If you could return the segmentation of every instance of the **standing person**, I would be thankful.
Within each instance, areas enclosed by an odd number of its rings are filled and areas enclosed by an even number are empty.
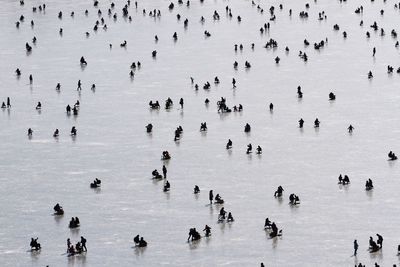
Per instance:
[[[81,242],[82,250],[83,248],[86,253],[87,250],[86,243],[87,241],[82,235],[81,238]]]
[[[166,180],[167,177],[167,169],[165,165],[163,165],[162,169],[163,175]]]
[[[11,106],[10,102],[10,98],[8,96],[7,99],[7,108],[10,108]]]
[[[68,238],[67,241],[67,252],[70,250],[71,244],[70,238]]]
[[[213,194],[213,190],[210,190],[209,192],[209,196],[210,204],[212,204],[213,198],[214,197]]]
[[[81,86],[81,80],[79,80],[78,79],[77,90],[81,90],[82,89]]]
[[[359,246],[356,239],[355,241],[354,239],[354,256],[358,255],[357,254],[357,251]]]
[[[183,109],[184,102],[183,98],[180,98],[179,105],[180,103],[181,109]]]

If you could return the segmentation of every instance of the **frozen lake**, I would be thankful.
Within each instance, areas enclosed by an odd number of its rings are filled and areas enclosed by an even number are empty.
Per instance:
[[[400,264],[396,246],[400,245],[399,207],[400,171],[399,162],[386,160],[389,150],[400,153],[400,76],[395,72],[400,65],[399,51],[390,32],[399,29],[400,10],[394,7],[395,1],[354,1],[318,0],[255,1],[255,6],[248,0],[192,0],[189,7],[176,1],[174,10],[168,10],[169,0],[141,0],[136,10],[133,0],[128,9],[132,22],[122,16],[123,1],[115,0],[116,19],[106,13],[112,1],[101,1],[96,9],[91,1],[72,0],[26,1],[22,7],[17,0],[3,0],[0,14],[0,103],[10,97],[12,108],[0,110],[0,226],[0,266],[259,266],[262,261],[267,266],[352,266],[361,262],[367,266]],[[232,211],[234,223],[217,223],[220,205],[208,205],[208,192],[211,188],[225,200],[225,211]],[[163,193],[163,181],[152,180],[151,172],[162,167],[161,152],[168,149],[173,158],[166,163],[171,192]],[[65,256],[67,237],[75,244],[83,235],[88,241],[86,255],[70,257]],[[201,231],[207,223],[212,229],[212,236],[193,243],[186,242],[190,227]],[[284,232],[282,237],[270,239],[262,227],[267,216]],[[377,253],[367,252],[369,236],[376,238],[376,232],[384,236],[383,249]],[[218,113],[216,102],[224,96],[229,107],[242,104],[243,112]],[[40,253],[28,253],[30,237],[38,237],[42,247]],[[80,104],[79,116],[67,115],[64,108],[78,100]],[[144,249],[135,248],[132,239],[138,233],[150,244]],[[249,143],[263,147],[262,155],[244,153]],[[344,187],[337,184],[339,174],[348,174],[352,184]],[[81,227],[71,231],[68,226],[71,216],[80,218]],[[52,216],[54,205],[59,202],[66,214],[61,217]],[[297,206],[288,205],[290,193],[296,193],[302,202]],[[142,62],[133,79],[129,77],[131,62]],[[108,28],[92,31],[96,21],[103,17]],[[285,190],[282,200],[275,199],[273,193],[280,184]],[[275,50],[262,47],[271,37],[279,43]],[[158,100],[162,106],[158,111],[148,109],[149,100]],[[93,190],[88,185],[97,177],[102,180],[101,189]],[[174,142],[174,131],[180,125],[184,128],[181,140]],[[164,110],[164,102],[169,97],[175,102],[172,110]],[[364,182],[370,177],[376,187],[367,193]],[[313,44],[327,38],[328,44],[316,51]],[[357,257],[352,257],[354,238],[360,246]],[[276,21],[270,21],[269,7],[275,5]],[[44,3],[47,10],[34,13],[31,9]],[[161,17],[149,17],[149,11],[161,9]],[[272,27],[262,35],[259,30],[268,21]],[[208,132],[199,132],[200,122],[207,122]],[[83,55],[89,64],[82,69],[78,62]],[[298,55],[300,50],[307,53],[308,61],[304,62]],[[251,134],[243,133],[245,123],[252,125]],[[149,122],[154,126],[152,134],[147,134],[145,128]],[[75,139],[69,135],[72,125],[78,129]],[[227,151],[224,146],[230,137],[234,147]],[[312,126],[316,117],[322,122],[318,130]],[[296,98],[299,84],[304,94],[302,99]],[[336,101],[328,101],[329,91],[337,95]],[[26,17],[18,29],[15,25],[21,15]],[[192,194],[195,184],[201,188],[201,194]],[[328,18],[318,21],[318,13],[323,11]],[[299,130],[298,121],[302,117],[305,121],[304,128]],[[350,123],[356,128],[351,135],[346,131]],[[308,11],[308,19],[298,17],[301,11]],[[61,131],[58,138],[51,137],[56,127]],[[203,90],[203,83],[211,82],[211,90]],[[378,32],[369,27],[375,21],[379,24]],[[394,74],[387,74],[387,65],[394,66]],[[243,50],[234,51],[234,44],[243,44]],[[361,5],[365,8],[363,14],[353,12]],[[232,18],[224,11],[227,5],[232,9]],[[220,20],[213,20],[214,9],[220,14]],[[78,79],[82,81],[82,91],[76,91]],[[26,41],[33,47],[28,55],[25,46]],[[41,111],[34,110],[38,100],[42,103]],[[185,101],[183,110],[178,105],[180,97]],[[32,139],[27,136],[27,128],[33,129]],[[244,61],[250,61],[251,69],[245,69]],[[18,79],[14,73],[18,67],[22,73]],[[189,77],[200,86],[197,92]],[[268,108],[270,102],[275,105],[272,114]],[[56,83],[61,83],[61,91],[55,91]],[[232,77],[237,80],[236,88],[232,88]],[[175,43],[172,37],[174,31],[179,36]],[[186,18],[190,21],[186,30],[183,25]],[[341,27],[339,31],[332,30],[335,23]],[[236,70],[232,67],[235,60],[240,64]],[[215,75],[222,81],[214,86]],[[33,74],[33,84],[29,84],[29,74]],[[376,46],[376,56],[372,57],[372,48]],[[366,78],[369,71],[373,73],[373,79]],[[206,30],[212,34],[207,38],[203,35]],[[380,36],[380,28],[385,30],[386,35]],[[278,55],[281,60],[277,65],[274,60]],[[207,107],[204,102],[207,97],[211,101]],[[57,18],[59,11],[63,12],[62,19]],[[311,43],[305,48],[304,38]],[[157,58],[150,56],[157,49]],[[89,89],[94,82],[97,90]],[[126,40],[126,48],[119,47]]]

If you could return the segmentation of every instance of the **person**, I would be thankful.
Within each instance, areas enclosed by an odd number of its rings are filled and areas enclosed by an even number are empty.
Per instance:
[[[77,132],[77,131],[75,127],[74,125],[71,129],[71,136],[76,136]]]
[[[281,197],[284,190],[282,186],[278,186],[278,187],[274,194],[274,197]]]
[[[381,249],[383,244],[383,237],[381,235],[377,234],[376,234],[378,238],[377,241],[377,246],[378,244],[380,249]]]
[[[143,237],[141,237],[138,245],[140,247],[146,247],[147,246],[147,242],[145,241]]]
[[[262,148],[258,145],[257,149],[256,147],[256,152],[257,154],[261,154],[262,152]]]
[[[226,149],[228,149],[232,148],[232,143],[231,139],[228,139],[228,141],[226,145]]]
[[[348,132],[351,133],[353,132],[354,127],[350,124],[348,128]]]
[[[150,122],[146,127],[146,129],[147,133],[151,133],[152,131],[153,126]]]
[[[356,239],[355,241],[354,239],[354,256],[358,255],[357,254],[357,251],[359,246]]]
[[[181,107],[182,110],[183,108],[184,102],[183,98],[180,98],[179,103]]]
[[[232,215],[231,212],[228,213],[227,222],[233,222],[234,220]]]
[[[86,253],[87,250],[86,243],[87,241],[82,235],[81,238],[81,242],[82,250],[83,248]]]
[[[168,180],[167,180],[164,186],[163,191],[166,192],[170,190],[170,184]]]
[[[35,238],[31,238],[31,242],[30,243],[31,250],[40,250],[41,248],[40,242],[39,244],[38,241],[38,236],[35,240]]]
[[[303,128],[304,120],[302,118],[298,121],[299,123],[299,128]]]
[[[350,183],[350,181],[348,175],[344,175],[344,177],[342,181],[342,184],[345,185]]]
[[[207,127],[206,122],[202,123],[201,122],[200,131],[207,131]]]
[[[58,137],[59,135],[59,130],[57,129],[56,128],[54,134],[53,132],[53,137]]]
[[[400,245],[398,245],[398,250],[397,255],[400,255]]]
[[[320,122],[317,117],[314,122],[314,127],[317,128],[319,127],[320,123]]]
[[[196,194],[200,193],[200,189],[197,184],[196,186],[195,184],[194,190],[194,194]]]
[[[221,221],[225,219],[226,211],[225,211],[223,206],[220,210],[218,220]]]
[[[302,98],[303,96],[303,92],[301,90],[301,86],[298,86],[297,89],[298,98]]]
[[[270,112],[272,112],[274,107],[273,103],[271,103],[270,102],[269,107]]]
[[[167,169],[165,165],[163,165],[162,170],[164,179],[168,178],[167,177]]]
[[[6,106],[5,102],[2,102],[1,108],[4,109],[6,108]]]
[[[251,128],[249,124],[247,122],[244,129],[244,130],[246,133],[250,132]]]
[[[66,108],[66,113],[69,114],[70,114],[71,110],[71,109],[70,105],[67,105]]]
[[[206,227],[202,230],[205,231],[205,236],[208,237],[211,235],[211,227],[210,227],[207,225],[204,226]]]
[[[64,214],[64,210],[63,209],[59,204],[58,202],[53,208],[55,212],[55,215],[62,215]]]
[[[7,97],[7,108],[11,108],[10,99],[11,98]]]
[[[138,234],[137,236],[135,236],[133,240],[136,246],[139,244],[140,238]]]
[[[78,91],[82,89],[81,86],[81,80],[78,80],[77,89]]]
[[[264,229],[270,229],[271,227],[271,220],[270,222],[269,218],[266,218],[265,220]]]
[[[253,145],[249,144],[248,143],[247,148],[246,154],[248,154],[252,152],[252,146]]]
[[[80,58],[80,64],[83,65],[87,65],[87,62],[83,56]]]
[[[329,95],[329,100],[335,100],[336,98],[335,94],[332,92],[330,92]]]
[[[224,202],[224,201],[218,193],[215,197],[214,201],[215,199],[215,202],[213,203],[218,204],[223,204]]]
[[[214,198],[213,194],[213,190],[210,190],[209,193],[209,199],[211,205]]]
[[[158,169],[156,169],[152,171],[153,179],[161,179],[162,177],[157,170]]]
[[[67,252],[69,252],[71,246],[71,242],[69,237],[67,240]]]
[[[33,131],[30,127],[28,130],[28,136],[31,137],[33,135]]]

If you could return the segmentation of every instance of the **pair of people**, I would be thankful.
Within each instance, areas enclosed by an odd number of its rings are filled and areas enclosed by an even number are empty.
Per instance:
[[[135,246],[140,247],[145,247],[147,246],[147,242],[145,241],[143,237],[141,237],[138,235],[136,236],[135,236],[133,240],[134,240]]]
[[[80,226],[80,222],[78,217],[72,217],[69,223],[69,228],[73,229],[78,227]]]

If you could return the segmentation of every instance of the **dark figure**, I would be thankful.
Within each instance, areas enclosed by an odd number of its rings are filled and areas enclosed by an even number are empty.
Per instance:
[[[376,252],[379,250],[379,247],[376,243],[372,238],[373,237],[370,237],[369,242],[369,249],[371,253]]]
[[[95,180],[90,184],[90,188],[97,188],[101,186],[101,180],[97,178],[95,178]]]
[[[37,107],[36,105],[36,110],[40,110],[41,108],[41,102],[38,102]]]
[[[397,156],[395,154],[395,152],[394,154],[391,150],[388,154],[389,160],[397,160]]]
[[[138,247],[146,247],[147,245],[147,243],[143,238],[142,236],[139,241]]]
[[[74,125],[71,129],[71,136],[76,136],[77,132],[77,131],[75,127]]]
[[[54,215],[62,215],[64,214],[64,210],[63,209],[59,204],[58,202],[53,208],[55,212]]]
[[[79,219],[76,217],[74,217],[76,218],[72,217],[69,223],[69,228],[73,229],[79,227],[80,225]]]
[[[162,175],[160,175],[158,171],[156,169],[152,171],[153,179],[162,179]]]
[[[359,246],[356,239],[355,241],[354,239],[354,254],[352,255],[356,256],[357,255],[357,251]]]
[[[250,154],[252,151],[252,146],[253,145],[249,144],[248,143],[247,148],[246,154]]]
[[[365,186],[367,191],[374,189],[373,188],[373,184],[371,179],[369,179],[366,181],[366,185]]]
[[[226,145],[226,149],[228,149],[232,148],[232,143],[231,139],[228,139],[228,141]]]
[[[135,236],[133,240],[135,244],[136,247],[139,243],[140,241],[140,238],[138,234],[137,236]]]
[[[245,131],[246,133],[250,132],[251,128],[249,124],[247,122],[244,129],[244,133]]]
[[[1,108],[4,109],[6,108],[6,106],[5,102],[2,102]]]
[[[303,128],[304,120],[302,118],[298,121],[299,123],[299,128]]]
[[[270,229],[272,225],[270,220],[268,219],[270,218],[266,218],[265,220],[264,229]]]
[[[271,228],[272,232],[269,234],[270,238],[273,238],[279,235],[278,230],[278,229],[275,223],[274,222],[271,224]]]
[[[354,129],[354,127],[350,124],[348,128],[347,128],[349,133],[352,133]]]
[[[262,148],[258,145],[256,149],[256,154],[262,154]]]
[[[83,65],[87,65],[87,62],[83,56],[80,58],[80,64]]]
[[[300,201],[298,196],[294,194],[291,194],[289,197],[290,203],[291,205],[295,205],[299,204],[299,200]]]
[[[233,222],[234,220],[233,216],[232,216],[231,212],[228,213],[227,222]]]
[[[299,86],[298,85],[297,90],[298,98],[302,98],[303,96],[303,92],[301,91],[301,87]]]
[[[179,103],[181,107],[182,110],[183,108],[184,102],[183,98],[180,98]]]
[[[147,133],[151,133],[152,131],[153,126],[150,122],[146,127],[146,129]]]
[[[170,189],[170,184],[167,180],[166,182],[163,189],[164,192],[168,192]]]
[[[214,201],[215,199],[214,203],[217,204],[223,204],[224,202],[224,201],[218,193],[217,196],[216,194]]]
[[[317,128],[319,127],[320,123],[320,122],[317,117],[314,122],[314,127]]]
[[[207,131],[207,127],[206,122],[202,123],[201,122],[200,131]]]
[[[336,97],[334,93],[332,92],[330,92],[329,95],[329,100],[333,100],[332,101],[336,99]]]
[[[164,179],[165,178],[167,178],[167,169],[165,165],[163,165],[162,169]]]
[[[208,237],[211,235],[211,227],[210,227],[207,225],[204,226],[206,227],[202,230],[205,231],[205,236]]]
[[[377,234],[376,234],[378,238],[377,241],[377,246],[378,244],[380,249],[381,249],[383,244],[383,237],[381,235]]]
[[[31,238],[31,240],[30,244],[31,250],[40,250],[41,248],[41,247],[40,243],[37,242],[38,238],[34,239],[35,238]]]
[[[196,194],[200,193],[200,188],[196,185],[195,184],[194,190],[194,194]]]
[[[346,175],[344,175],[344,177],[342,181],[342,184],[345,185],[350,183],[349,177]]]
[[[282,186],[278,186],[278,187],[274,194],[274,197],[281,197],[284,190]]]
[[[71,109],[70,105],[67,105],[66,110],[67,114],[70,114],[71,110]]]
[[[87,240],[82,236],[81,237],[81,241],[80,241],[82,249],[84,249],[85,253],[87,250],[86,244]]]
[[[272,112],[274,107],[273,103],[271,103],[270,102],[269,107],[270,112]]]
[[[171,159],[171,157],[168,151],[163,151],[162,154],[162,160],[167,160]]]
[[[209,199],[211,205],[214,198],[213,194],[213,190],[210,190],[209,193]]]
[[[220,210],[218,218],[219,221],[223,221],[225,219],[226,211],[225,212],[224,208],[223,206]]]
[[[78,80],[77,87],[78,92],[80,90],[82,90],[81,85],[81,80]]]
[[[28,130],[28,136],[31,137],[33,135],[33,131],[30,127]]]
[[[7,97],[7,108],[11,108],[10,99],[11,98]]]

